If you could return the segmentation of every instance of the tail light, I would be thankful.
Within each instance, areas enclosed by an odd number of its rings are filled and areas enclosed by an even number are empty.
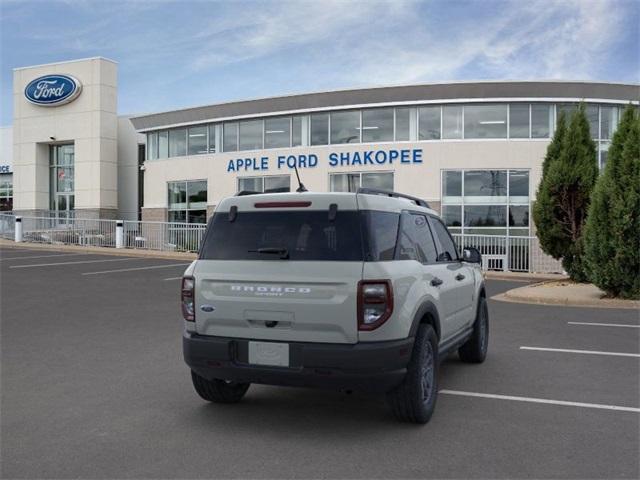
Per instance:
[[[390,318],[393,311],[393,296],[392,285],[389,280],[368,280],[358,282],[358,329],[362,331],[369,331],[377,328]]]
[[[195,321],[195,279],[192,277],[182,277],[181,296],[181,304],[182,312],[183,316],[186,321]]]

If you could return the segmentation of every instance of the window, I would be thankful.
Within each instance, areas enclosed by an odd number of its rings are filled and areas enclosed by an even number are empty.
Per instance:
[[[446,106],[442,107],[442,122],[443,126],[442,139],[462,139],[462,106]]]
[[[356,143],[360,142],[360,111],[346,111],[342,112],[333,112],[330,114],[331,144],[337,144]]]
[[[311,145],[328,145],[328,128],[329,114],[314,114],[310,116],[311,126]]]
[[[366,109],[362,111],[362,142],[368,143],[373,142],[380,142],[393,141],[394,137],[394,110],[391,108],[377,108],[375,109]]]
[[[330,220],[326,210],[297,209],[302,211],[287,211],[285,215],[280,211],[240,212],[232,223],[227,212],[219,212],[215,214],[201,250],[201,258],[207,260],[265,260],[282,261],[280,255],[260,253],[256,250],[263,248],[283,248],[288,254],[287,261],[363,261],[363,255],[359,216],[358,212],[339,209],[334,220]]]
[[[401,218],[401,226],[398,244],[397,258],[400,260],[415,260],[424,263],[432,263],[436,261],[436,250],[435,245],[428,223],[427,219],[424,215],[408,213],[404,213]]]
[[[50,146],[50,209],[56,212],[57,215],[62,218],[70,218],[74,209],[75,197],[74,193],[75,161],[75,151],[74,144],[66,145],[54,145]]]
[[[502,205],[464,205],[464,215],[465,227],[506,227],[506,207]]]
[[[430,106],[419,108],[419,123],[418,140],[433,140],[440,139],[441,121],[441,106]]]
[[[410,126],[411,108],[395,108],[395,141],[410,141]]]
[[[359,187],[368,188],[373,188],[387,190],[393,190],[393,172],[366,172],[362,173],[346,173],[330,174],[330,191],[337,192],[355,192]]]
[[[550,105],[542,104],[531,104],[531,138],[549,138],[553,123],[553,110]]]
[[[616,128],[618,121],[618,108],[611,106],[601,106],[600,109],[601,120],[600,127],[600,138],[604,140],[611,139]]]
[[[188,154],[191,155],[203,154],[207,153],[208,149],[207,130],[209,129],[205,126],[199,126],[197,127],[192,127],[188,129]]]
[[[504,170],[474,170],[474,171],[464,171],[464,192],[465,202],[474,203],[497,202],[503,203],[506,202],[507,190],[507,172]]]
[[[442,205],[442,216],[445,223],[448,227],[462,227],[462,217],[461,206],[457,205]]]
[[[236,122],[223,123],[223,152],[234,152],[238,150],[238,123]]]
[[[529,227],[529,206],[520,205],[522,206],[509,206],[509,227]]]
[[[285,148],[290,146],[291,142],[291,117],[282,117],[280,118],[271,118],[265,119],[265,129],[264,136],[265,148]]]
[[[206,223],[207,187],[207,182],[203,180],[195,181],[180,181],[168,183],[168,216],[169,222],[194,223]]]
[[[252,177],[238,177],[238,191],[246,191],[266,193],[281,192],[290,192],[290,175],[282,175],[280,176]]]
[[[303,123],[302,116],[293,116],[292,119],[292,135],[291,139],[293,147],[302,145],[302,125]]]
[[[156,160],[158,157],[158,132],[147,133],[147,154],[148,152],[147,160]]]
[[[585,109],[585,113],[588,119],[591,136],[592,139],[598,139],[599,135],[599,109],[598,105],[588,104]]]
[[[187,130],[184,128],[179,129],[169,130],[169,157],[183,156],[186,155],[187,148],[186,137]]]
[[[491,105],[469,105],[464,107],[464,138],[471,139],[486,139],[507,138],[507,104],[493,104]]]
[[[11,211],[13,208],[13,173],[4,173],[0,175],[0,211]]]
[[[252,120],[250,121],[243,121],[239,123],[239,150],[255,150],[263,148],[263,120]]]
[[[216,153],[216,126],[215,124],[211,124],[208,128],[209,135],[208,138],[209,148],[209,153]]]
[[[459,202],[462,195],[462,171],[443,171],[443,189],[442,196],[448,201]]]
[[[438,219],[431,217],[431,224],[434,235],[438,238],[441,249],[442,249],[437,257],[436,261],[441,262],[458,261],[458,253],[456,245],[443,223]]]
[[[529,201],[529,171],[509,171],[509,201],[515,203],[525,203]]]
[[[159,131],[158,134],[158,159],[164,159],[168,158],[169,154],[168,146],[169,144],[168,131]]]
[[[399,213],[374,211],[361,211],[361,217],[363,236],[365,243],[365,261],[382,261],[393,260],[398,233],[399,217]]]
[[[529,104],[509,104],[509,138],[529,138]]]

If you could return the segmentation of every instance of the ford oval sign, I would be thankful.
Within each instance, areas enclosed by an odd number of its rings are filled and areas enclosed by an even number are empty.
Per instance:
[[[81,83],[74,77],[67,75],[47,75],[32,80],[25,88],[25,96],[28,101],[34,104],[44,106],[56,106],[68,103],[74,100],[80,94],[82,87]]]

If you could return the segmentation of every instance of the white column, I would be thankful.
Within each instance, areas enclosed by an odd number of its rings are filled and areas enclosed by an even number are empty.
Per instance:
[[[18,216],[15,219],[15,243],[19,243],[23,241],[22,217]]]
[[[124,248],[124,228],[123,221],[121,220],[117,220],[116,225],[116,248]]]

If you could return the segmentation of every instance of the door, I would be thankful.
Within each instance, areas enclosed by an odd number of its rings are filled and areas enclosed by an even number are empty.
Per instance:
[[[439,266],[438,272],[443,276],[444,283],[442,289],[447,298],[443,300],[448,304],[447,309],[451,311],[450,324],[454,334],[469,326],[474,317],[473,309],[474,301],[475,284],[474,273],[471,267],[461,261],[455,242],[443,223],[439,218],[431,217],[430,222],[438,249],[437,262]]]

